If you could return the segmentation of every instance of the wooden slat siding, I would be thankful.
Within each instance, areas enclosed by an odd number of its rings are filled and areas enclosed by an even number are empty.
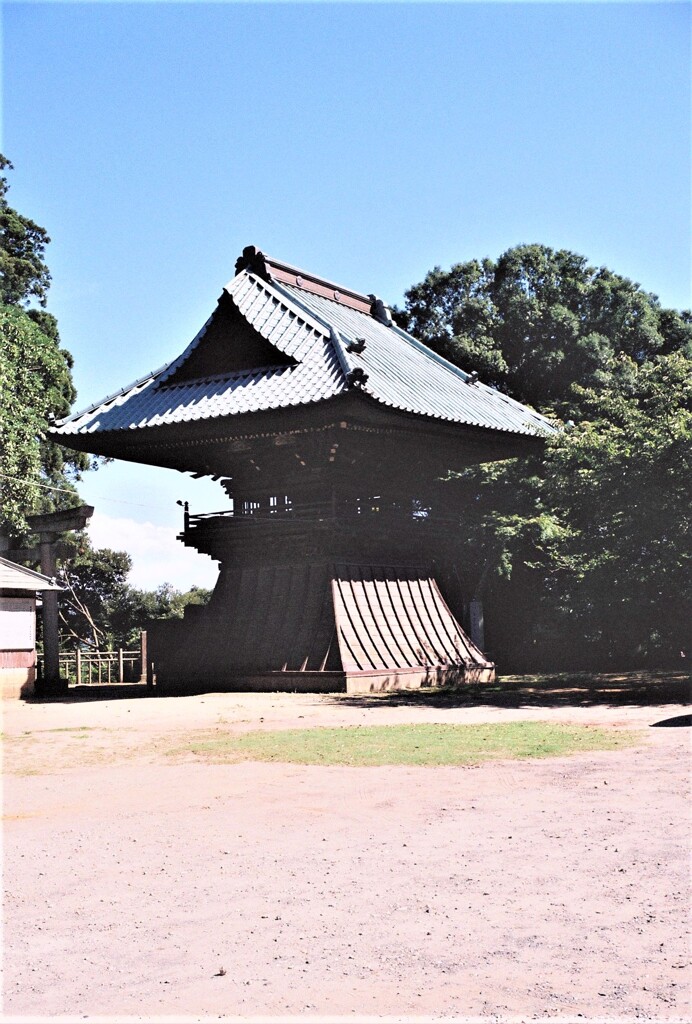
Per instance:
[[[396,668],[404,668],[410,664],[410,660],[401,643],[401,633],[396,615],[392,615],[392,609],[383,605],[380,589],[389,570],[378,567],[366,567],[363,571],[363,575],[368,581],[368,596],[373,610],[373,614],[380,628],[386,630],[385,634],[387,646]]]
[[[299,584],[296,595],[295,613],[292,636],[287,638],[289,642],[289,669],[300,672],[310,651],[311,629],[310,615],[314,613],[314,598],[311,592],[313,576],[311,565],[295,565],[293,571]]]
[[[376,594],[382,613],[388,621],[393,641],[397,647],[403,666],[411,666],[420,662],[416,651],[405,628],[402,617],[403,613],[400,598],[394,602],[389,588],[393,585],[395,593],[398,595],[397,581],[391,579],[393,572],[385,569],[373,574],[381,577],[375,581]]]
[[[306,668],[307,671],[319,671],[326,663],[335,629],[335,621],[330,581],[325,575],[322,585],[322,601],[319,616],[316,622]]]
[[[377,633],[382,639],[382,648],[389,663],[384,666],[389,669],[402,669],[405,663],[401,660],[401,654],[392,635],[391,624],[382,610],[377,594],[377,585],[374,579],[373,569],[368,565],[363,565],[360,570],[360,577],[363,596],[371,615]]]
[[[241,572],[241,576],[234,618],[231,624],[231,633],[234,643],[234,649],[232,653],[232,660],[234,664],[247,665],[253,664],[255,653],[249,646],[249,635],[257,612],[256,603],[256,595],[258,582],[256,569],[250,568],[244,568]]]
[[[290,636],[290,626],[294,595],[292,590],[295,586],[295,574],[290,568],[281,568],[276,579],[275,591],[272,597],[272,632],[268,637],[267,662],[272,671],[283,669],[284,665],[288,666],[289,654],[286,635]]]
[[[439,600],[439,590],[435,581],[431,578],[421,582],[421,586],[426,592],[426,601],[425,605],[437,635],[444,647],[446,660],[452,663],[459,663],[463,661],[466,655],[464,647],[459,648],[458,641],[460,634],[458,625],[452,617],[444,615]]]
[[[457,641],[460,650],[465,653],[466,657],[473,661],[477,661],[486,662],[485,657],[481,651],[473,645],[468,637],[460,627],[441,593],[437,587],[437,602],[441,610],[441,614],[453,623],[456,631]]]
[[[392,643],[396,647],[397,655],[402,667],[420,664],[418,654],[410,636],[411,629],[410,624],[406,622],[398,587],[397,573],[401,571],[385,567],[377,567],[372,571],[375,582],[375,592],[380,609],[388,624]]]
[[[454,625],[462,648],[470,660],[484,664],[490,664],[484,653],[470,638],[460,627],[445,600],[435,580],[433,583],[436,593],[436,601],[441,610],[441,613],[449,619]]]
[[[468,652],[465,645],[461,641],[461,634],[457,623],[451,616],[446,608],[441,606],[441,596],[434,580],[428,579],[424,584],[429,591],[429,607],[431,615],[437,622],[437,631],[447,650],[449,661],[457,662],[468,657]]]
[[[335,578],[332,586],[339,643],[344,671],[364,671],[371,667],[367,652],[363,648],[355,624],[356,610],[353,602],[348,579]]]
[[[381,666],[388,670],[392,670],[396,668],[388,654],[387,648],[383,637],[374,620],[365,595],[365,586],[359,570],[351,573],[350,589],[357,617],[354,621],[354,625],[357,630],[361,645],[368,657],[368,664],[366,668]]]
[[[348,577],[339,581],[339,591],[342,608],[342,629],[344,630],[348,646],[356,665],[359,670],[366,671],[372,667],[371,653],[363,643],[365,638],[361,634],[359,628],[359,615],[352,590],[352,582]]]
[[[252,663],[263,670],[272,668],[268,661],[268,653],[269,641],[274,632],[275,624],[272,620],[272,596],[276,581],[276,566],[259,567],[256,573],[256,586],[253,605],[254,609],[254,614],[251,619],[246,636],[246,650],[247,656],[252,658]]]
[[[473,642],[473,641],[462,629],[462,639],[471,659],[485,665],[491,665],[492,663],[486,656],[485,652]],[[442,594],[440,592],[440,599],[445,608],[451,613]]]
[[[305,576],[305,585],[304,598],[299,607],[298,625],[288,667],[295,670],[304,670],[309,659],[310,649],[318,616],[321,610],[322,598],[322,591],[321,584],[326,583],[324,567],[308,564],[303,571]]]
[[[449,661],[449,642],[441,631],[438,619],[431,607],[432,594],[428,579],[420,579],[415,582],[419,596],[421,615],[429,625],[429,635],[434,647],[439,653],[440,664]]]
[[[356,604],[360,612],[363,631],[369,642],[369,647],[376,653],[375,657],[379,656],[379,664],[388,669],[394,669],[404,667],[392,650],[392,646],[389,625],[377,603],[372,573],[369,567],[363,566],[359,570],[358,574],[359,578],[353,581],[352,587]],[[373,657],[373,667],[377,666],[378,662]]]
[[[290,671],[295,669],[295,661],[298,655],[293,652],[296,636],[294,626],[296,619],[296,609],[303,607],[306,595],[306,588],[308,584],[307,574],[304,566],[289,566],[287,570],[285,582],[285,613],[281,625],[281,635],[279,639],[281,654],[276,661],[276,669]]]
[[[228,631],[222,639],[224,646],[228,648],[228,658],[233,665],[242,659],[244,638],[243,634],[244,618],[248,614],[246,596],[247,583],[249,576],[246,569],[242,569],[238,572],[233,574],[236,584],[235,592],[232,583],[229,589],[233,595],[228,606],[228,617],[224,625]]]
[[[409,664],[427,666],[434,663],[426,649],[424,637],[420,632],[420,624],[416,622],[416,616],[411,616],[409,609],[409,603],[405,598],[403,590],[406,581],[394,575],[387,582],[387,592],[397,617],[401,624],[408,643],[411,648],[411,659]]]
[[[470,661],[480,667],[488,664],[482,653],[467,638],[442,597],[436,582],[421,570],[390,567],[336,565],[333,589],[339,643],[345,672],[391,672],[461,664]]]
[[[415,635],[421,647],[421,651],[431,664],[436,664],[440,663],[441,653],[437,649],[429,632],[429,626],[421,617],[417,603],[420,599],[420,593],[416,585],[417,580],[406,579],[401,581],[399,588],[402,598],[402,604],[413,625]]]

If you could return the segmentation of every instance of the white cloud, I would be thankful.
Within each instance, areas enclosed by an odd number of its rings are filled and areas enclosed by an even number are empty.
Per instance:
[[[212,588],[218,575],[218,563],[190,548],[186,548],[175,538],[178,531],[174,528],[156,525],[150,522],[138,522],[130,518],[118,518],[95,512],[89,522],[88,531],[93,545],[97,548],[109,548],[120,551],[125,551],[132,557],[133,567],[128,579],[131,585],[140,589],[152,590],[163,583],[168,582],[181,591],[186,591],[193,585]]]

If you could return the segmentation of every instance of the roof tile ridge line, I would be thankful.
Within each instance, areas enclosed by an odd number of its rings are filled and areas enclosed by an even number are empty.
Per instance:
[[[166,381],[180,368],[184,365],[188,358],[201,342],[218,310],[220,299],[215,308],[192,340],[178,357],[161,369],[166,371],[156,384],[165,385]],[[241,311],[237,297],[231,290],[231,285],[241,277],[249,278],[255,283],[265,289],[268,283],[251,271],[245,272],[241,271],[222,288],[222,296],[226,294],[245,321],[249,324],[247,316]],[[269,340],[265,331],[252,324],[259,335],[272,344],[276,344]],[[276,345],[279,351],[284,351],[280,346]]]
[[[115,392],[75,412],[71,412],[68,416],[56,421],[51,425],[51,429],[59,428],[72,421],[76,420],[89,413],[94,413],[99,409],[117,398],[122,396],[149,381],[155,380],[170,364],[164,364],[157,369],[146,374]]]
[[[348,355],[347,344],[341,334],[337,329],[330,325],[331,340],[343,373],[347,383],[351,385],[356,381],[363,386],[367,380],[367,372],[361,367],[355,365]]]
[[[302,302],[279,283],[274,281],[270,283],[274,289],[286,298],[286,301],[303,313],[312,318],[328,336],[335,351],[340,368],[347,383],[354,370],[358,369],[347,356],[346,347],[339,334],[329,322],[310,310],[304,308]]]
[[[346,286],[321,277],[316,274],[262,253],[265,266],[271,272],[272,267],[295,275],[315,284],[321,285],[330,290],[339,292],[359,300],[366,304],[372,305],[372,297]]]
[[[238,275],[246,274],[250,277],[260,286],[284,304],[288,310],[296,315],[309,327],[322,332],[326,337],[330,335],[331,329],[330,325],[310,309],[302,304],[298,299],[285,289],[281,283],[275,280],[268,281],[261,277],[253,271],[247,270]],[[235,278],[225,286],[226,291],[236,278]],[[257,328],[258,333],[262,334],[261,329]]]

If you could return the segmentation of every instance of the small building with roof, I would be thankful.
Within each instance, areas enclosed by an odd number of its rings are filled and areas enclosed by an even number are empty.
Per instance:
[[[227,507],[213,515],[193,515],[186,506],[182,542],[220,562],[219,579],[208,607],[191,609],[184,623],[165,623],[150,632],[150,650],[159,684],[188,683],[203,687],[373,690],[471,679],[491,680],[494,666],[462,628],[464,593],[451,594],[450,579],[463,580],[463,567],[450,564],[450,538],[460,527],[459,514],[449,507],[445,475],[477,463],[523,455],[539,450],[555,428],[549,420],[446,361],[396,325],[385,302],[330,282],[247,247],[208,321],[177,359],[56,425],[51,434],[60,443],[80,450],[218,479],[228,497]]]
[[[27,697],[33,695],[36,682],[37,659],[36,654],[36,612],[37,596],[63,589],[53,579],[18,564],[4,557],[0,557],[0,683],[3,698]]]

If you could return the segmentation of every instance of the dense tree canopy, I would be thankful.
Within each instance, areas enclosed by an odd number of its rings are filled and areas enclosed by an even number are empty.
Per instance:
[[[397,314],[399,322],[454,363],[547,414],[557,414],[569,424],[548,445],[544,457],[480,466],[448,481],[466,521],[458,542],[468,589],[485,598],[489,646],[503,671],[585,667],[620,668],[650,664],[685,665],[681,652],[689,659],[690,573],[690,452],[692,445],[692,315],[662,308],[656,298],[608,269],[594,269],[578,254],[535,245],[514,248],[497,259],[457,264],[448,273],[436,268],[407,292],[405,309]]]
[[[0,505],[0,525],[16,536],[26,530],[26,515],[78,504],[74,482],[90,464],[89,456],[62,448],[45,438],[49,418],[68,414],[76,395],[71,375],[72,357],[60,346],[56,319],[43,308],[30,307],[32,301],[45,305],[50,276],[44,260],[44,250],[49,238],[44,230],[11,208],[7,201],[7,179],[0,174],[0,405],[0,453],[2,501]],[[0,155],[0,171],[12,166]]]
[[[566,250],[555,251],[542,245],[524,245],[508,250],[495,261],[488,259],[457,264],[447,272],[435,267],[421,283],[407,290],[404,310],[396,312],[399,323],[437,352],[469,371],[476,370],[484,381],[534,406],[574,420],[581,414],[582,402],[573,385],[589,388],[600,385],[614,358],[625,354],[639,366],[656,356],[682,350],[692,357],[692,316],[662,308],[656,297],[607,268],[592,268],[584,257]]]
[[[47,293],[51,278],[44,259],[45,247],[51,240],[44,229],[10,207],[6,197],[9,186],[3,171],[13,168],[11,162],[0,153],[0,199],[0,301],[7,305],[24,305],[35,298],[41,306],[45,306]]]

